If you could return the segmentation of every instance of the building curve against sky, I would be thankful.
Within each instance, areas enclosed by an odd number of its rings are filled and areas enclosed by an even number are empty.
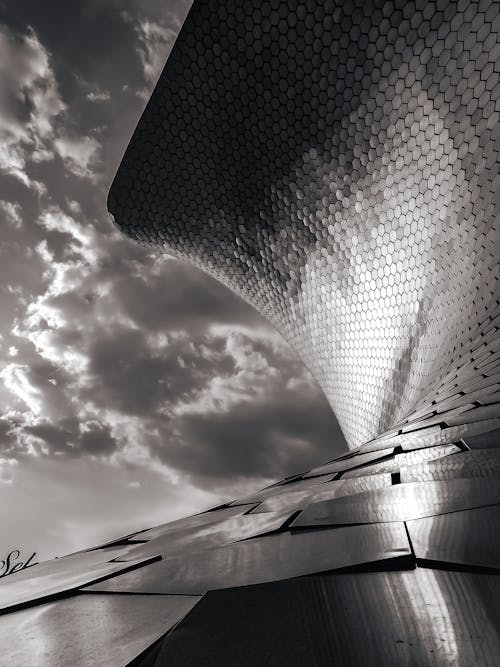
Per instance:
[[[312,372],[328,398],[350,446],[355,447],[410,418],[418,405],[431,408],[439,387],[451,374],[462,374],[463,355],[471,350],[471,331],[494,310],[498,293],[498,233],[494,225],[499,213],[497,170],[498,94],[496,2],[483,12],[473,3],[461,12],[455,3],[294,3],[237,4],[229,11],[218,3],[201,2],[189,16],[132,140],[110,192],[109,207],[119,228],[132,238],[159,246],[207,271],[243,297],[275,325]]]
[[[324,389],[351,447],[344,456],[203,513],[142,531],[17,573],[0,581],[0,647],[9,665],[121,664],[218,667],[367,665],[496,666],[500,650],[500,293],[498,288],[500,104],[500,2],[420,1],[196,0],[127,150],[110,191],[108,205],[116,226],[133,239],[164,249],[210,273],[257,308],[289,341]]]

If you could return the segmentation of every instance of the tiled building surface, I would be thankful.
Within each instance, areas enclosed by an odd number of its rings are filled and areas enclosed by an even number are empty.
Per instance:
[[[109,207],[119,228],[137,240],[161,246],[211,273],[259,309],[290,342],[322,385],[352,448],[343,456],[229,504],[14,574],[0,583],[0,644],[6,665],[126,664],[155,665],[496,665],[500,654],[500,395],[498,247],[500,64],[500,4],[496,2],[360,2],[196,0],[122,162],[109,196]]]
[[[251,303],[275,325],[318,379],[351,446],[358,446],[432,403],[441,384],[456,372],[458,385],[472,382],[463,356],[485,341],[478,331],[496,307],[499,233],[495,225],[499,212],[500,15],[498,2],[376,2],[363,0],[231,2],[203,0],[195,3],[132,139],[109,195],[108,206],[120,228],[134,239],[162,247],[211,273]]]
[[[419,422],[418,442],[414,432],[368,443],[368,454],[362,450],[219,508],[121,538],[109,544],[40,564],[0,581],[0,663],[7,665],[124,665],[134,660],[137,665],[213,666],[296,665],[496,665],[500,652],[500,419],[473,421],[482,406],[465,411],[460,437],[452,437],[447,444],[432,445],[437,431]],[[443,414],[440,433],[450,432]]]

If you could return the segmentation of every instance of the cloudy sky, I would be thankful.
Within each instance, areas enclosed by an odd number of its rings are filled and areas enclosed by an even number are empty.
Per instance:
[[[105,210],[106,191],[189,6],[181,0],[75,0],[71,2],[19,0],[0,4],[0,300],[2,317],[0,332],[0,556],[14,546],[50,557],[212,506],[336,456],[345,446],[336,421],[314,382],[278,335],[244,302],[196,270],[164,255],[156,255],[119,236],[111,226]]]

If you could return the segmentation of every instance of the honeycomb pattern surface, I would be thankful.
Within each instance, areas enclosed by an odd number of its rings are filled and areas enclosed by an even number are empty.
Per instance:
[[[500,106],[500,3],[493,1],[364,1],[268,0],[258,3],[198,0],[192,8],[130,144],[110,192],[108,206],[119,228],[136,240],[158,246],[206,270],[257,308],[288,340],[323,388],[351,447],[374,438],[406,418],[418,406],[429,407],[445,378],[461,372],[464,355],[474,349],[474,337],[486,334],[480,327],[498,305],[498,241]]]

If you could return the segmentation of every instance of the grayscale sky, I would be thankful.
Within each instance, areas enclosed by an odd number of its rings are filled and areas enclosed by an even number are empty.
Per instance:
[[[59,0],[0,2],[0,310],[0,556],[15,546],[48,558],[203,509],[335,457],[345,446],[335,418],[316,385],[279,336],[249,306],[210,278],[166,255],[156,255],[119,236],[107,218],[105,203],[109,185],[189,6],[180,0]]]

